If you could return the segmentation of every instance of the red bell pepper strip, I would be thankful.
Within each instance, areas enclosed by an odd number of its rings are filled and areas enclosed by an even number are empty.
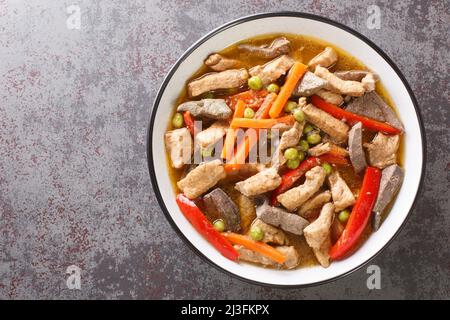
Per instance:
[[[311,98],[312,104],[336,118],[341,120],[345,120],[351,125],[352,125],[360,121],[364,127],[369,130],[378,131],[388,134],[394,135],[399,134],[403,131],[390,125],[370,118],[347,111],[335,105],[329,103],[314,94]]]
[[[183,114],[184,121],[188,130],[189,130],[192,136],[194,136],[194,121],[189,111],[185,111]]]
[[[254,109],[254,110],[259,108],[263,102],[265,97],[270,93],[266,90],[259,90],[257,91],[253,90],[250,90],[243,92],[230,96],[225,99],[228,106],[233,110],[234,110],[238,100],[242,100],[245,104],[247,108],[248,107]]]
[[[278,203],[277,196],[283,193],[292,187],[296,181],[300,179],[306,172],[319,165],[326,162],[333,164],[340,165],[348,165],[349,163],[348,159],[342,156],[329,153],[327,153],[318,157],[309,157],[301,163],[297,168],[286,171],[282,176],[282,181],[278,188],[277,188],[272,192],[271,201],[272,207]]]
[[[229,259],[233,261],[237,260],[239,255],[238,253],[227,239],[214,228],[212,224],[205,216],[192,200],[188,199],[184,194],[178,194],[176,200],[179,207],[182,212],[188,220],[198,232],[220,252],[224,256]]]
[[[350,217],[341,236],[331,249],[329,253],[331,258],[334,260],[340,260],[349,254],[355,247],[368,222],[378,195],[379,188],[381,177],[381,170],[373,167],[367,167],[365,173],[359,195],[350,215]]]
[[[348,159],[344,156],[340,154],[335,153],[332,151],[329,152],[318,157],[319,158],[321,163],[323,163],[327,162],[332,164],[341,165],[350,165],[350,163]]]

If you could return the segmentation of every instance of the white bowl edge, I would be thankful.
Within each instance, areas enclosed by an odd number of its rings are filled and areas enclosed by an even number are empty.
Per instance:
[[[306,17],[294,16],[274,16],[259,18],[255,16],[225,29],[208,38],[183,60],[173,72],[160,98],[153,125],[151,136],[152,155],[159,155],[152,159],[155,170],[155,177],[161,197],[174,223],[190,242],[208,259],[221,268],[242,278],[264,284],[284,286],[297,286],[314,284],[336,278],[353,270],[364,264],[379,252],[391,239],[404,222],[412,206],[421,181],[423,158],[423,144],[420,125],[413,101],[401,79],[387,61],[369,45],[361,39],[343,29],[325,22]],[[396,107],[405,126],[404,153],[405,178],[402,187],[390,212],[380,229],[369,238],[353,255],[342,261],[334,261],[327,269],[318,266],[289,270],[281,270],[266,269],[249,264],[232,262],[222,256],[190,225],[178,208],[168,173],[164,145],[164,134],[174,103],[186,81],[201,65],[205,57],[212,52],[218,51],[238,41],[258,35],[271,33],[288,33],[309,35],[329,42],[353,55],[378,74],[383,84],[388,91]]]

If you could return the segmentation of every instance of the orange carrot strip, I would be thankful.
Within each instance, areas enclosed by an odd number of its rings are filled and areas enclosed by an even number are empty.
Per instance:
[[[226,232],[221,234],[233,244],[241,245],[246,248],[250,250],[254,251],[276,262],[281,264],[286,261],[286,256],[282,253],[273,247],[262,242],[252,240],[247,237],[243,235],[230,232]]]
[[[267,95],[260,107],[257,111],[255,115],[255,119],[264,119],[269,118],[269,111],[273,103],[277,97],[277,94],[275,93],[271,93]]]
[[[225,172],[229,173],[233,172],[239,169],[240,164],[244,163],[251,149],[256,143],[256,141],[253,141],[254,139],[249,140],[246,136],[243,142],[238,146],[234,155],[234,158],[228,159],[228,163],[225,164]],[[272,104],[275,100],[277,96],[275,93],[271,93],[267,95],[259,110],[255,113],[255,119],[265,119],[269,117],[269,111]],[[257,138],[259,136],[257,131]]]
[[[234,149],[234,144],[236,136],[235,130],[230,128],[227,131],[221,156],[224,160],[230,158],[233,153]],[[239,99],[235,107],[235,111],[233,117],[233,118],[238,117],[243,117],[245,108],[245,102]]]
[[[298,82],[307,70],[307,66],[299,62],[295,62],[290,71],[285,83],[281,89],[276,100],[274,102],[269,112],[270,118],[277,118],[282,111],[286,103],[290,97]]]
[[[228,128],[226,132],[226,136],[225,138],[221,156],[224,159],[228,159],[232,156],[234,149],[235,138],[236,138],[235,130],[236,129]]]
[[[236,118],[233,119],[230,125],[231,128],[245,128],[264,129],[268,129],[272,127],[277,124],[282,123],[291,125],[296,121],[292,115],[287,115],[289,116],[285,116],[275,119],[258,119]]]
[[[236,105],[235,110],[233,117],[234,118],[240,118],[244,116],[245,105],[244,101],[240,100],[239,99]]]

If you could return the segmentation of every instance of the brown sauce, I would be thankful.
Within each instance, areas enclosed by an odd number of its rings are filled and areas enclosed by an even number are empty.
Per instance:
[[[366,66],[347,52],[327,42],[314,38],[301,35],[285,34],[269,34],[241,41],[249,44],[260,45],[270,43],[275,37],[284,36],[291,42],[291,47],[290,56],[301,62],[306,63],[312,58],[322,51],[327,45],[333,48],[338,52],[339,58],[337,64],[330,68],[331,72],[357,69],[360,70],[368,70]],[[304,237],[287,233],[290,245],[294,245],[300,256],[300,261],[299,268],[318,264],[312,249],[308,246]],[[271,59],[258,59],[237,49],[239,42],[218,52],[226,57],[235,59],[241,62],[240,67],[249,68],[259,64],[264,64]],[[339,166],[338,168],[341,175],[355,195],[357,194],[361,186],[363,176],[355,174],[351,166]],[[218,186],[222,188],[234,201],[240,193],[233,187],[238,179],[235,177],[228,177],[220,182]],[[167,167],[175,193],[179,193],[176,183],[183,176],[183,169],[177,170],[170,167],[170,160],[167,158]],[[395,110],[392,100],[383,85],[378,81],[376,87],[376,92]],[[212,71],[203,64],[186,83]],[[190,99],[187,94],[186,88],[183,88],[173,108],[175,114],[176,106]],[[402,166],[403,160],[403,135],[400,142],[400,148],[398,154],[398,163]],[[371,141],[375,134],[374,132],[364,131],[363,138],[363,142],[367,142]],[[361,240],[360,245],[369,237],[372,231],[370,224],[364,232]],[[245,89],[232,92],[216,92],[214,97],[218,98],[243,91]],[[169,123],[166,130],[172,130],[171,123]],[[280,79],[279,82],[283,83],[284,79]],[[386,211],[390,209],[390,205]],[[298,184],[304,181],[301,180]]]

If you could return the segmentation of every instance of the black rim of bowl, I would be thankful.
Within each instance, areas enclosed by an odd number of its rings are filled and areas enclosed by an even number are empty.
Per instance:
[[[213,30],[201,38],[185,51],[172,67],[166,75],[154,101],[147,133],[147,158],[151,181],[158,202],[162,210],[172,227],[188,246],[199,256],[209,264],[225,273],[230,275],[247,283],[277,288],[298,288],[316,286],[334,281],[344,277],[358,270],[375,258],[396,238],[405,225],[416,203],[418,195],[422,189],[426,159],[426,143],[422,118],[417,101],[411,89],[404,76],[394,62],[376,45],[366,37],[353,29],[335,21],[323,17],[307,13],[286,11],[287,12],[275,12],[256,14],[242,17],[227,23]],[[304,18],[329,24],[339,28],[350,33],[363,41],[373,49],[390,65],[400,78],[408,93],[413,103],[416,114],[419,121],[420,132],[422,140],[422,153],[423,159],[419,186],[414,197],[413,203],[406,217],[399,228],[389,241],[376,253],[368,259],[352,269],[342,274],[326,280],[314,282],[306,284],[284,285],[280,285],[256,281],[239,276],[223,268],[208,258],[197,248],[192,243],[180,230],[173,220],[162,198],[156,177],[152,151],[152,138],[153,128],[157,110],[159,106],[160,100],[167,86],[173,75],[183,61],[202,44],[217,34],[233,26],[246,22],[271,17],[291,17]]]

